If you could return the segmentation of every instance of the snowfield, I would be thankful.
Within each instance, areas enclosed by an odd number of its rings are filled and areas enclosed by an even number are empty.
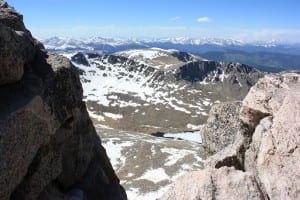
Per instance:
[[[108,129],[104,129],[97,125],[96,129],[102,140],[102,144],[105,148],[115,170],[121,181],[122,186],[125,188],[129,200],[152,200],[157,199],[163,195],[171,185],[172,181],[187,172],[200,169],[202,168],[202,163],[201,146],[195,143],[184,140],[177,140],[166,138],[157,137],[135,132],[120,131]]]
[[[80,78],[82,83],[84,99],[87,103],[88,109],[91,117],[101,124],[115,128],[119,128],[124,126],[129,127],[128,123],[135,124],[134,130],[143,130],[148,125],[148,132],[154,132],[163,128],[173,132],[183,128],[194,129],[186,124],[201,124],[206,119],[207,113],[212,104],[209,98],[210,93],[204,93],[197,85],[192,85],[184,81],[177,81],[174,76],[174,67],[185,64],[172,54],[180,52],[174,50],[165,50],[156,48],[122,51],[110,56],[101,55],[89,57],[89,54],[81,54],[81,59],[85,59],[89,66],[82,63],[73,61],[73,63],[81,72]],[[67,53],[62,54],[72,60],[75,54]],[[182,54],[192,60],[200,58],[187,54]],[[155,119],[159,117],[165,118],[166,122],[163,124]],[[119,127],[110,120],[121,122]],[[175,122],[176,115],[182,124]],[[149,115],[150,110],[153,116]]]

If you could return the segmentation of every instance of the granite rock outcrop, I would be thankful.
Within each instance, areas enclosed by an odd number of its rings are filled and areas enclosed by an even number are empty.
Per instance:
[[[300,171],[298,166],[300,166],[300,152],[299,148],[300,144],[300,75],[296,73],[284,73],[282,74],[270,74],[259,80],[250,90],[241,105],[236,104],[236,108],[241,111],[234,112],[236,116],[234,117],[228,113],[222,114],[220,119],[216,118],[218,108],[227,108],[229,105],[234,106],[234,104],[219,105],[212,109],[207,125],[205,126],[207,133],[212,134],[208,137],[204,137],[206,148],[215,150],[217,142],[220,139],[220,144],[214,154],[206,160],[205,169],[187,174],[177,180],[166,194],[160,199],[288,199],[295,200],[300,198]],[[231,129],[232,126],[236,128],[235,130]],[[224,120],[229,116],[229,120]],[[233,124],[231,119],[235,119]],[[222,178],[218,179],[220,174]],[[215,124],[215,128],[211,128]]]
[[[0,135],[0,199],[69,199],[80,196],[80,199],[126,199],[126,193],[119,183],[119,179],[115,174],[105,150],[102,146],[87,112],[85,104],[82,100],[82,87],[80,82],[78,70],[65,57],[47,53],[40,42],[34,39],[26,28],[22,20],[22,16],[5,2],[1,0],[0,5]]]

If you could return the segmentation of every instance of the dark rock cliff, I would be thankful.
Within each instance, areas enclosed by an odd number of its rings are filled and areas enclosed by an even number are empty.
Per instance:
[[[260,78],[264,76],[264,74],[258,70],[254,68],[244,64],[235,63],[227,62],[205,61],[197,61],[195,62],[190,62],[180,67],[177,71],[176,75],[178,79],[183,79],[190,82],[201,81],[208,82],[212,82],[215,84],[207,84],[203,85],[203,89],[208,89],[215,92],[219,93],[224,99],[231,98],[241,100],[245,97],[249,90],[258,80]]]
[[[82,100],[82,87],[79,79],[78,70],[64,57],[53,54],[49,54],[44,50],[43,45],[33,38],[30,33],[25,27],[22,20],[22,16],[4,2],[0,0],[0,199],[69,199],[76,196],[80,199],[126,199],[126,193],[120,185],[118,177],[116,176],[104,149],[101,145],[101,140],[97,135],[86,110],[85,104]]]

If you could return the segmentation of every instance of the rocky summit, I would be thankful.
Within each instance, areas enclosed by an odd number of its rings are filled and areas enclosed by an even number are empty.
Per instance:
[[[286,72],[278,74],[267,74],[247,65],[238,63],[212,61],[193,54],[173,49],[163,49],[152,46],[138,44],[122,48],[117,45],[122,41],[110,40],[112,51],[101,52],[89,47],[90,42],[97,42],[97,48],[105,47],[100,38],[82,42],[70,39],[67,43],[62,43],[62,48],[55,48],[56,43],[61,44],[59,38],[53,39],[51,43],[54,50],[59,50],[60,55],[47,52],[42,44],[32,36],[23,23],[23,16],[18,13],[4,1],[0,1],[0,200],[19,199],[64,200],[121,200],[126,199],[135,200],[252,199],[279,199],[296,200],[300,199],[300,134],[300,74],[296,72]]]
[[[79,71],[63,56],[47,53],[42,44],[32,37],[30,33],[25,27],[22,20],[22,16],[6,3],[0,0],[0,91],[1,95],[0,102],[0,200],[11,199],[127,199],[125,190],[121,187],[99,138],[88,115],[85,104],[82,100],[83,92],[79,77]]]
[[[245,98],[242,103],[237,104],[234,110],[234,104],[226,104],[217,108],[213,108],[204,132],[201,134],[212,134],[203,138],[207,149],[217,153],[205,160],[205,169],[200,171],[192,172],[180,177],[164,195],[161,199],[166,200],[176,199],[180,200],[189,199],[291,199],[295,200],[300,198],[300,171],[298,166],[300,166],[300,152],[299,148],[300,142],[300,75],[295,73],[286,73],[277,75],[267,75],[258,81]],[[225,119],[229,122],[228,127],[224,128],[224,123]],[[231,111],[226,114],[221,112],[225,110]],[[216,117],[219,110],[220,117]],[[222,142],[216,145],[217,140]],[[210,124],[216,124],[215,128]],[[212,132],[213,128],[216,132]]]
[[[84,91],[84,99],[87,104],[90,115],[95,123],[118,129],[148,133],[163,132],[174,132],[178,131],[199,129],[199,125],[205,123],[209,112],[212,105],[225,101],[242,100],[248,92],[251,86],[255,84],[264,74],[252,67],[242,64],[217,62],[207,60],[195,55],[170,49],[168,50],[157,48],[147,48],[145,49],[139,49],[123,51],[112,54],[80,53],[65,54],[80,71],[80,76]]]

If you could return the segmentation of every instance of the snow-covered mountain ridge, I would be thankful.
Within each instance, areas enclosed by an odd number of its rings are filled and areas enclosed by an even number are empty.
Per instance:
[[[288,44],[273,40],[267,41],[247,41],[230,39],[208,38],[195,39],[193,38],[173,38],[151,39],[142,39],[110,38],[95,37],[83,38],[74,38],[52,37],[53,38],[44,39],[43,42],[48,51],[60,52],[94,52],[110,54],[122,51],[150,48],[175,49],[183,52],[187,52],[204,57],[211,60],[215,60],[225,62],[238,62],[253,66],[263,71],[272,72],[277,72],[285,70],[300,70],[300,44]]]
[[[162,43],[162,44],[166,43],[182,45],[193,45],[198,46],[205,45],[228,46],[245,46],[247,45],[261,47],[275,47],[282,44],[279,42],[274,40],[266,41],[247,41],[231,39],[209,38],[201,38],[199,39],[183,37],[173,38],[147,39],[136,39],[114,38],[93,37],[85,38],[79,38],[57,37],[50,37],[52,38],[43,39],[43,44],[44,42],[46,48],[50,50],[68,50],[77,49],[87,50],[110,51],[109,47],[116,47],[114,48],[125,46],[148,47],[152,47],[156,44]]]
[[[232,100],[241,99],[245,96],[249,89],[262,75],[262,73],[246,65],[235,63],[228,63],[209,61],[197,56],[187,53],[174,50],[167,50],[156,48],[148,48],[146,49],[140,49],[123,51],[112,54],[80,53],[65,53],[80,71],[82,84],[84,91],[84,100],[86,101],[90,115],[94,118],[95,123],[119,129],[152,133],[159,131],[168,132],[173,132],[185,130],[190,130],[205,122],[211,106],[215,103]]]

